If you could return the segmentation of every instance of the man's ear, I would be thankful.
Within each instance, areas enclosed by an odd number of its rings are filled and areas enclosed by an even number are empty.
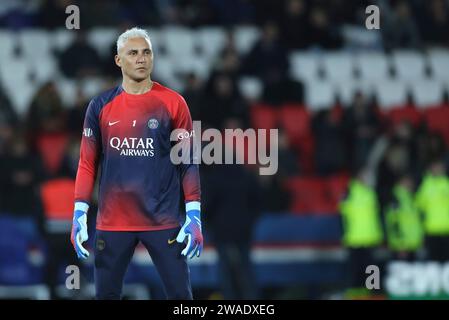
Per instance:
[[[117,66],[121,67],[121,60],[118,54],[116,55],[115,56],[115,62]]]

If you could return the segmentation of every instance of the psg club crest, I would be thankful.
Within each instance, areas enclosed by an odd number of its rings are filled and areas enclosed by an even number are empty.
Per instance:
[[[150,129],[154,129],[158,128],[159,124],[158,120],[153,118],[148,121],[148,126]]]

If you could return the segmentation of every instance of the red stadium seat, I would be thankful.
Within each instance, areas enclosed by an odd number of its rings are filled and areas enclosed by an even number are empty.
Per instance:
[[[308,111],[304,106],[300,105],[289,104],[283,106],[280,111],[279,115],[279,119],[282,126],[284,128],[292,143],[293,144],[300,144],[302,139],[306,139],[311,136],[310,115]]]
[[[292,146],[297,148],[300,156],[299,163],[302,171],[308,174],[313,173],[313,165],[314,141],[311,129],[311,117],[309,112],[303,105],[295,104],[286,104],[280,109],[279,116],[280,124],[286,133]]]
[[[278,119],[277,110],[273,107],[269,105],[264,104],[252,105],[250,112],[252,126],[257,129],[272,129],[277,128],[277,123]]]
[[[44,212],[47,219],[64,220],[72,220],[75,186],[75,180],[68,178],[58,178],[46,182],[42,184],[40,189],[41,193],[41,197],[44,209]]]
[[[387,116],[393,125],[395,126],[399,123],[403,121],[407,121],[415,127],[416,127],[421,123],[422,119],[422,114],[415,108],[411,106],[401,106],[403,107],[394,108],[389,112]]]
[[[333,208],[329,198],[326,193],[326,182],[322,179],[314,177],[307,178],[299,177],[290,178],[286,183],[286,188],[292,193],[291,211],[296,214],[320,214],[333,213]]]
[[[63,133],[57,133],[53,134],[43,134],[37,138],[37,148],[42,159],[45,167],[48,173],[54,174],[58,171],[62,163],[66,150],[69,140],[67,134]]]
[[[425,110],[425,119],[430,131],[440,133],[443,137],[447,145],[449,146],[449,106],[441,106],[437,107],[430,108]]]

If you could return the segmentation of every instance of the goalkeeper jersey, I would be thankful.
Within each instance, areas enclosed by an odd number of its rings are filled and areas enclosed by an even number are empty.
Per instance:
[[[182,96],[154,81],[151,91],[136,95],[127,93],[121,85],[101,94],[90,101],[85,116],[75,190],[75,201],[90,202],[97,173],[100,169],[98,202],[97,229],[108,231],[141,231],[167,229],[179,226],[182,221],[181,208],[181,197],[183,193],[185,201],[200,201],[200,182],[198,165],[193,163],[176,165],[170,160],[170,150],[175,142],[169,141],[172,130],[179,128],[192,133],[192,121],[188,107]]]

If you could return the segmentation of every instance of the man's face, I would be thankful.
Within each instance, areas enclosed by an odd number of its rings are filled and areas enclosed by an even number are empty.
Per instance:
[[[147,41],[143,38],[130,38],[123,46],[115,57],[115,61],[118,66],[121,67],[123,75],[128,77],[135,81],[139,82],[149,78],[151,72],[153,67],[153,53]]]

